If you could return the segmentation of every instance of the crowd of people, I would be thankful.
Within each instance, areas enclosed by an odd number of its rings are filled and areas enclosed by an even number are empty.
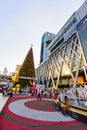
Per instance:
[[[56,102],[57,110],[62,111],[62,112],[66,117],[67,113],[67,108],[68,110],[70,106],[69,103],[68,97],[65,95],[65,97],[63,93],[64,98],[62,101],[62,96],[61,96],[63,92],[61,91],[63,90],[59,91],[55,91],[53,92],[52,90],[48,90],[48,92],[43,86],[43,90],[41,87],[42,86],[40,86],[36,88],[36,84],[34,82],[32,83],[30,82],[31,87],[30,87],[31,88],[27,91],[30,92],[32,96],[37,95],[37,100],[41,100],[43,96],[44,97],[47,97],[52,98],[50,97],[54,98],[55,104]],[[2,91],[3,96],[12,96],[13,94],[13,93],[9,88],[9,86],[7,89],[3,89],[3,93]],[[23,92],[21,88],[21,94]],[[29,87],[25,87],[28,88],[29,88]]]
[[[56,107],[58,111],[61,111],[66,117],[67,115],[67,109],[71,108],[70,107],[70,103],[68,97],[65,90],[63,93],[62,89],[59,91],[55,90],[57,91],[52,92],[52,90],[47,91],[44,89],[42,89],[39,87],[34,91],[35,90],[31,91],[33,97],[35,93],[37,96],[37,100],[41,100],[43,96],[44,97],[48,97],[48,95],[51,99],[51,97],[54,98],[54,102],[56,103]]]

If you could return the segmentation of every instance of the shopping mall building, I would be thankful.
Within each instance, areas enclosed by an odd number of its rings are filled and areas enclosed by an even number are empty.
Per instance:
[[[84,84],[82,83],[87,82],[87,0],[86,0],[78,10],[72,14],[72,15],[57,34],[45,33],[44,34],[42,37],[41,50],[40,60],[40,64],[36,70],[37,83],[44,84],[48,87],[54,86],[63,88],[64,87],[68,87],[68,85],[73,85],[71,86],[75,87],[79,84]]]

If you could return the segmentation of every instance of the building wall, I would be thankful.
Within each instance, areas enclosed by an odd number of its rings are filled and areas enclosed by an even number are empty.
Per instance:
[[[87,14],[84,18],[83,16],[83,19],[80,19],[82,20],[78,23],[77,28],[78,35],[81,43],[82,49],[84,53],[84,56],[87,63]]]
[[[78,10],[78,14],[80,21],[87,13],[87,0],[85,0],[85,1],[82,5]]]
[[[64,25],[61,29],[57,34],[55,38],[51,43],[49,46],[49,50],[51,51],[57,44],[61,45],[69,39],[72,35],[76,29],[76,25],[77,25],[79,21],[79,17],[78,19],[77,15],[78,17],[77,12],[73,13],[73,14],[70,18]],[[63,39],[62,42],[61,41],[60,43],[61,39]]]
[[[58,47],[61,47],[59,46],[64,44],[62,43],[65,43],[73,34],[76,30],[76,27],[77,25],[80,21],[87,13],[87,0],[86,0],[79,9],[75,12],[73,14],[69,19],[64,25],[61,29],[57,34],[55,38],[51,43],[49,46],[50,54],[52,52],[51,49],[52,51],[54,47],[58,44],[60,44]],[[63,39],[61,43],[60,43],[61,39]]]

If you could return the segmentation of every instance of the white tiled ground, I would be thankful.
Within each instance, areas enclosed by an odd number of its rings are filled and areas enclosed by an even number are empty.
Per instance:
[[[9,97],[10,96],[3,96],[1,92],[0,95],[0,113],[3,108]]]
[[[65,121],[72,121],[76,119],[74,119],[69,116],[67,116],[67,117],[62,114],[62,113],[58,111],[52,112],[49,111],[49,112],[38,110],[37,110],[27,107],[24,105],[25,103],[31,101],[29,102],[37,100],[36,98],[29,98],[31,99],[28,98],[26,99],[17,100],[15,101],[10,103],[8,109],[9,107],[9,109],[12,113],[16,113],[15,114],[20,116],[23,117],[37,120],[46,121],[60,121],[64,122]],[[49,101],[51,100],[52,102],[52,99],[41,99],[44,100],[48,100],[46,101],[50,100]]]

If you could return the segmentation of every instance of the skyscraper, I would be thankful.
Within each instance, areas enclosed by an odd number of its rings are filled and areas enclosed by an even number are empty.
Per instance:
[[[54,38],[55,36],[55,34],[47,32],[45,32],[42,37],[41,42],[41,48],[40,59],[40,63],[41,63],[47,59],[49,54],[49,50],[48,46]]]

